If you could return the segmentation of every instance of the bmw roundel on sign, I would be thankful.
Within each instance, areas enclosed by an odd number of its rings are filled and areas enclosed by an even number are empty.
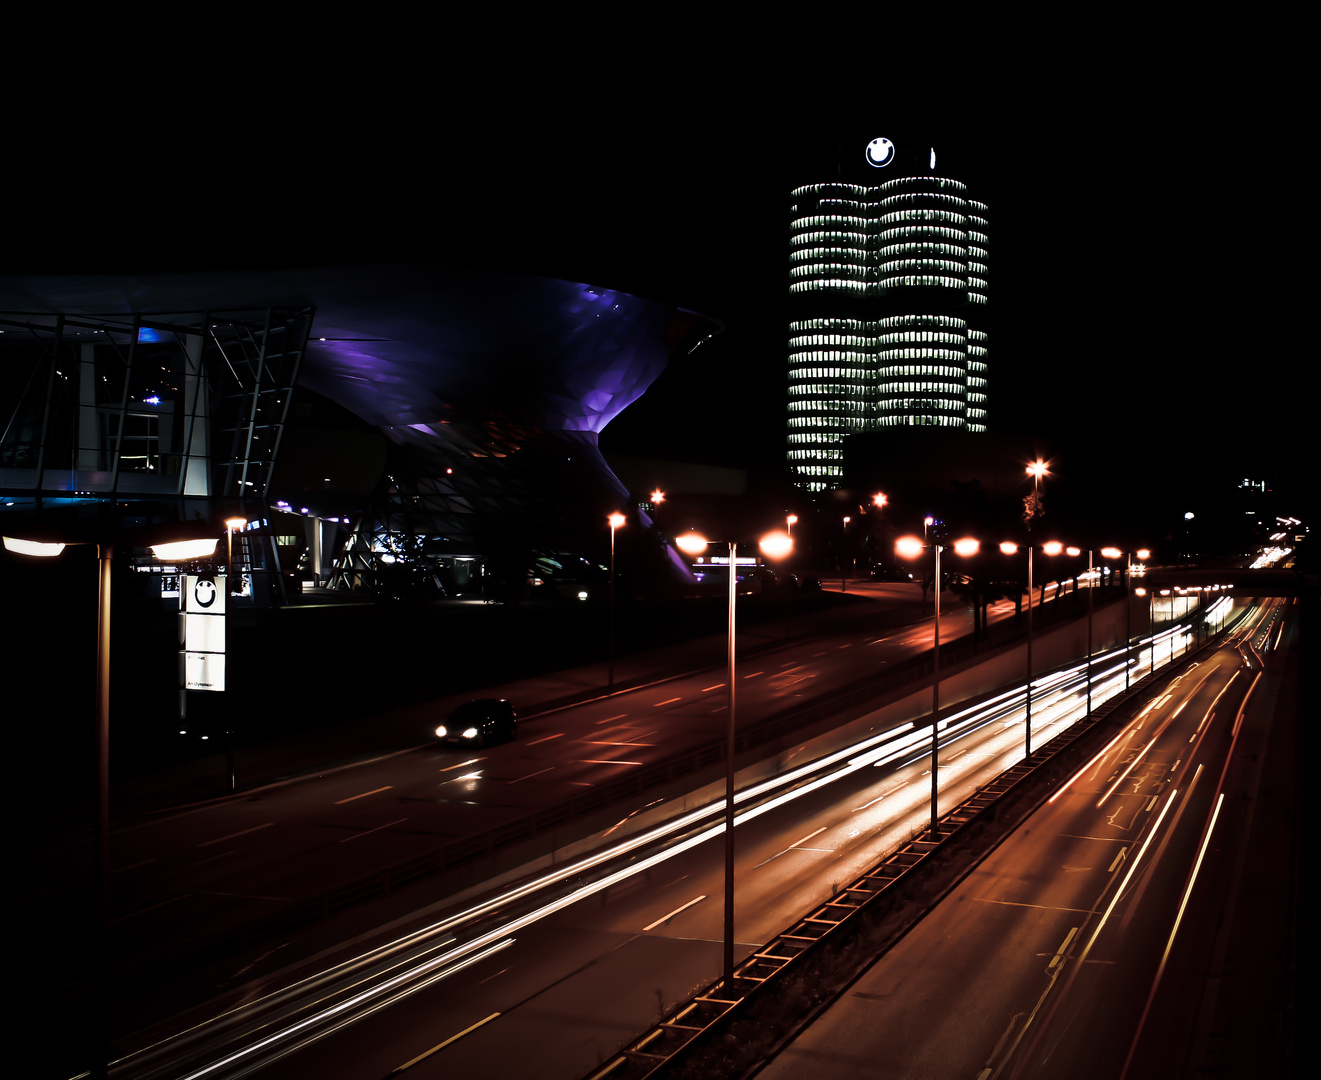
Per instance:
[[[868,144],[866,150],[866,158],[869,165],[879,168],[888,165],[893,159],[895,152],[894,144],[888,138],[878,137]]]
[[[194,598],[201,607],[210,607],[216,599],[216,589],[215,582],[209,579],[198,579],[194,588]]]

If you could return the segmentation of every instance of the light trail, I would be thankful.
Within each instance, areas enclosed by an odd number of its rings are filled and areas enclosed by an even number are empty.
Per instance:
[[[1182,896],[1180,904],[1145,1005],[1133,1037],[1120,1079],[1126,1076],[1143,1029],[1159,986],[1183,916],[1198,875],[1224,800],[1223,791],[1218,796],[1209,824],[1206,829],[1199,851]]]
[[[178,1080],[235,1080],[507,947],[518,930],[724,834],[723,802],[717,801],[637,834],[399,938],[368,953],[240,1007],[114,1063],[126,1071],[152,1057],[158,1057],[214,1032],[228,1045],[241,1038],[282,1023],[287,1025],[182,1076]],[[889,766],[923,759],[930,737],[930,725],[910,720],[736,793],[736,827],[865,768]],[[1005,748],[994,755],[1001,758],[1019,743],[1017,761],[1023,759],[1017,726],[1025,700],[1025,687],[1013,687],[939,720],[940,746],[949,746],[1009,717],[1015,726],[996,730],[987,742]],[[1034,708],[1043,742],[1085,713],[1086,661],[1033,680]],[[1142,671],[1141,644],[1153,650],[1183,631],[1178,626],[1142,640],[1136,660],[1124,660],[1127,648],[1096,654],[1091,658],[1093,708],[1123,690],[1125,668],[1135,663]],[[454,931],[500,914],[500,924],[456,944]],[[553,890],[586,875],[596,875],[556,896]],[[539,894],[551,894],[518,914],[510,914]],[[1170,656],[1154,658],[1158,668],[1174,658]],[[321,994],[311,1006],[302,1003],[311,994]],[[622,860],[628,864],[612,871],[609,864]],[[943,787],[962,777],[942,778]],[[149,1068],[142,1077],[163,1075]],[[310,1007],[312,1014],[290,1020]],[[660,849],[638,857],[644,848]]]

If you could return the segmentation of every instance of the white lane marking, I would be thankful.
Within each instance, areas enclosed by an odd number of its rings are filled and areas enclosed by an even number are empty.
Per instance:
[[[764,673],[764,671],[759,671],[743,676],[746,680],[757,676]]]
[[[1119,852],[1110,866],[1107,872],[1112,874],[1119,867],[1126,856],[1128,849],[1127,845],[1119,850]]]
[[[440,772],[452,771],[478,762],[484,759],[481,758],[469,759],[466,761],[440,769]]]
[[[523,745],[529,746],[533,746],[556,738],[561,737],[565,734],[561,732],[549,735],[533,740],[527,742]]]
[[[1064,940],[1048,965],[1048,970],[1052,969],[1060,963],[1072,940],[1077,933],[1079,928],[1075,927],[1069,931]]]
[[[384,829],[406,822],[409,819],[405,818],[390,823],[349,836],[338,841],[341,844]]]
[[[405,1063],[392,1070],[389,1076],[393,1076],[410,1068],[461,1038],[501,1015],[501,1013],[496,1012],[475,1023]]]
[[[676,698],[668,699],[665,701],[655,703],[653,707],[658,707],[666,705],[682,700],[682,697],[674,697]]]
[[[382,787],[340,800],[335,801],[333,805],[341,805],[365,797],[391,789],[394,785],[386,785]]]
[[[199,848],[210,846],[256,832],[274,825],[275,823],[271,822],[260,825],[198,844]]]
[[[598,724],[608,723],[609,722],[626,718],[630,714],[619,714],[619,715],[607,718],[596,722]]]
[[[644,763],[635,761],[614,760],[592,759],[579,759],[581,763],[589,763],[619,765],[641,765]]]
[[[699,903],[708,897],[704,894],[693,899],[643,928],[643,932],[649,932],[656,927],[665,923],[683,911]]]
[[[823,832],[828,828],[824,826],[801,838],[781,851],[758,864],[753,868],[758,868],[774,860]],[[832,849],[808,849],[811,850],[834,850]]]
[[[1133,759],[1128,766],[1115,781],[1095,805],[1099,810],[1116,788],[1144,757],[1159,736],[1159,732]]]

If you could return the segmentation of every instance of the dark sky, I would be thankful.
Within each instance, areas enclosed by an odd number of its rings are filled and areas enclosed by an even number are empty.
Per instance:
[[[1206,460],[1220,471],[1295,475],[1312,450],[1305,432],[1315,399],[1313,321],[1288,268],[1289,230],[1311,235],[1298,176],[1306,145],[1289,131],[1290,118],[1259,108],[1271,88],[1242,89],[1211,65],[1117,84],[1082,74],[1007,94],[980,90],[937,100],[921,89],[806,92],[772,81],[666,92],[663,78],[641,98],[620,89],[535,85],[502,107],[438,97],[421,111],[386,86],[322,85],[259,102],[214,91],[188,100],[205,122],[161,127],[93,153],[52,154],[48,166],[19,176],[3,256],[4,271],[188,269],[407,260],[500,268],[582,280],[693,308],[722,320],[726,333],[671,369],[602,438],[615,450],[772,469],[781,459],[784,432],[788,190],[804,177],[806,156],[832,138],[857,151],[874,135],[900,130],[927,132],[945,165],[991,207],[991,426],[1040,436],[1046,446],[1115,447],[1116,483],[1158,483]]]

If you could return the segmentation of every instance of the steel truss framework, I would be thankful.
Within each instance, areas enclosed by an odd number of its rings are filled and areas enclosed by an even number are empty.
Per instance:
[[[180,518],[200,515],[216,521],[229,512],[263,520],[273,468],[314,313],[313,307],[272,307],[244,310],[140,314],[46,314],[0,311],[0,495],[12,503],[154,503],[173,508]],[[257,569],[279,571],[274,546],[266,536],[260,543],[246,546]]]

